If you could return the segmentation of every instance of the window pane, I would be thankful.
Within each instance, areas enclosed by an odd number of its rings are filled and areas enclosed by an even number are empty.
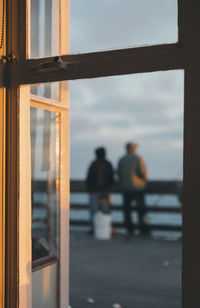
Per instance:
[[[119,181],[117,170],[119,160],[126,152],[125,146],[128,141],[136,142],[138,146],[137,153],[142,156],[147,167],[148,181],[158,181],[158,190],[161,181],[169,181],[177,194],[165,196],[164,192],[157,194],[155,190],[146,196],[148,206],[174,206],[174,199],[176,199],[175,206],[180,207],[180,201],[177,196],[181,197],[181,185],[183,169],[183,95],[184,76],[182,71],[169,71],[167,72],[159,72],[80,80],[70,81],[70,109],[71,155],[70,176],[72,180],[85,180],[89,167],[96,157],[95,150],[99,147],[105,147],[108,159],[112,164],[115,171],[115,182]],[[152,224],[173,224],[181,226],[181,214],[161,213],[162,219],[156,213],[150,212],[149,216]],[[71,219],[82,219],[89,220],[89,212],[81,213],[71,207]],[[77,203],[81,202],[87,204],[87,194],[81,195],[73,193],[71,197],[71,203]],[[113,193],[113,204],[122,204],[122,200]],[[164,232],[164,236],[180,236],[180,232]],[[115,214],[113,218],[114,223],[118,218]],[[124,221],[121,212],[121,223]],[[161,232],[153,231],[157,235]]]
[[[31,58],[39,58],[51,56],[59,55],[59,7],[59,1],[55,0],[31,0]],[[31,94],[35,94],[46,98],[50,98],[55,100],[59,100],[59,83],[48,83],[38,86],[31,86]]]
[[[175,43],[178,39],[178,23],[177,0],[128,0],[124,1],[118,0],[101,1],[87,0],[79,1],[75,0],[70,2],[70,32],[71,43],[70,41],[71,52],[75,53],[80,52],[88,52],[118,48],[133,47],[147,45],[151,45],[167,43]]]
[[[88,289],[99,306],[104,307],[120,306],[125,307],[160,307],[164,308],[181,306],[181,210],[181,189],[183,157],[183,117],[184,71],[168,71],[70,81],[70,98],[71,164],[70,168],[72,184],[70,200],[71,206],[70,213],[72,235],[71,240],[71,261],[70,306],[75,307],[84,307],[83,300],[88,297]],[[93,237],[77,236],[75,231],[94,231],[94,236],[104,238],[108,235],[109,212],[108,205],[111,211],[114,239],[108,242],[102,240],[100,244]],[[139,178],[144,179],[144,173],[137,155],[142,157],[147,167],[148,191],[144,191],[140,185],[130,186],[130,181],[135,173]],[[114,191],[110,199],[107,195],[111,187],[109,178],[108,165],[105,159],[111,163],[115,172]],[[134,152],[135,146],[127,153],[126,143],[133,142],[139,144],[135,156]],[[124,157],[119,179],[118,171],[119,160]],[[150,236],[139,236],[148,230],[150,224]],[[106,291],[103,295],[98,291],[102,288]],[[107,152],[104,160],[104,155],[103,146]],[[83,187],[83,183],[87,177],[87,184]],[[139,195],[135,194],[136,186],[138,190]],[[124,187],[123,194],[119,191]],[[130,210],[132,201],[133,211]],[[105,268],[109,271],[98,270]],[[87,266],[82,265],[87,261]],[[83,191],[84,187],[88,189]]]
[[[38,96],[51,99],[56,100],[58,101],[60,96],[59,89],[60,91],[60,83],[58,82],[53,82],[49,83],[44,83],[40,85],[32,85],[31,88],[31,94],[38,95]]]
[[[31,58],[39,58],[57,55],[59,54],[59,1],[55,0],[31,0]]]
[[[58,230],[59,222],[58,224],[59,214],[59,124],[58,126],[59,116],[57,113],[35,108],[31,108],[31,153],[32,175],[32,243],[33,247],[32,254],[32,259],[35,260],[46,256],[57,255],[58,241],[59,241],[58,237],[59,235]]]

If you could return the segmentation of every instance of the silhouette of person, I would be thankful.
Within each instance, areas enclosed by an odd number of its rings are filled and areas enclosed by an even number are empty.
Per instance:
[[[112,164],[106,160],[106,152],[105,148],[101,147],[95,150],[96,155],[96,159],[90,164],[88,171],[86,181],[87,188],[90,193],[90,197],[89,204],[90,215],[91,231],[94,232],[94,215],[100,206],[101,210],[108,213],[110,210],[110,196],[109,192],[114,181]]]
[[[145,222],[145,215],[146,213],[144,201],[144,189],[147,183],[147,170],[144,161],[140,156],[136,154],[137,147],[136,143],[131,142],[126,144],[126,148],[127,154],[120,159],[118,165],[118,169],[119,181],[120,187],[123,193],[123,208],[125,228],[126,228],[128,234],[133,234],[135,227],[132,221],[131,212],[131,204],[132,200],[135,200],[137,204],[137,209],[139,225],[140,233],[142,234],[148,232],[148,228]]]

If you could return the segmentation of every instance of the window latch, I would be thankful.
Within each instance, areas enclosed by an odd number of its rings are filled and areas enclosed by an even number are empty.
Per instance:
[[[37,65],[37,67],[33,67],[29,69],[32,71],[39,72],[44,72],[61,71],[66,71],[74,69],[77,65],[77,62],[71,62],[63,61],[61,57],[57,56],[50,61],[46,61]]]

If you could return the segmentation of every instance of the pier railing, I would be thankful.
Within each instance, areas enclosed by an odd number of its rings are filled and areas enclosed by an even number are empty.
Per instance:
[[[182,182],[172,181],[149,181],[144,193],[150,195],[154,194],[155,195],[175,195],[179,202],[179,206],[174,206],[167,204],[163,206],[156,205],[146,206],[147,213],[156,213],[161,214],[165,213],[170,214],[181,214],[182,210],[181,204],[182,196]],[[181,231],[182,227],[180,224],[161,223],[157,224],[150,224],[150,230],[169,231]],[[71,180],[70,184],[70,188],[71,194],[83,193],[87,193],[86,185],[84,181],[75,180]],[[81,219],[71,219],[70,224],[73,226],[89,226],[89,221]],[[77,211],[83,210],[88,211],[88,205],[81,203],[71,203],[71,209]],[[116,183],[111,190],[112,194],[120,194],[121,192],[118,183]],[[122,205],[112,204],[111,209],[114,211],[122,211]],[[117,222],[113,222],[114,227],[123,228],[125,224]],[[132,211],[136,211],[136,206],[132,205]],[[136,224],[136,228],[138,227]]]

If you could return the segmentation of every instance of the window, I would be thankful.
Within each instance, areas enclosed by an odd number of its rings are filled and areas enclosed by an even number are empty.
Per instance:
[[[176,43],[178,40],[178,25],[177,0],[155,0],[151,1],[145,0],[126,0],[125,3],[119,0],[115,0],[95,2],[91,0],[86,0],[82,1],[70,1],[70,48],[72,53],[88,52],[118,48],[123,48],[172,43]]]
[[[45,257],[52,256],[58,257],[59,237],[59,193],[60,177],[59,166],[60,168],[59,159],[59,154],[60,138],[59,125],[60,121],[59,117],[59,113],[54,112],[38,108],[31,108],[30,112],[31,120],[31,148],[32,198],[32,261]]]
[[[31,219],[30,142],[30,93],[28,85],[67,80],[165,70],[185,69],[185,105],[184,128],[184,195],[183,218],[183,307],[198,307],[200,303],[199,291],[200,251],[197,245],[199,238],[199,195],[198,191],[199,183],[199,176],[198,171],[200,167],[199,159],[200,155],[200,143],[197,133],[199,131],[200,97],[198,80],[199,76],[199,56],[200,44],[195,35],[200,28],[199,13],[200,6],[199,2],[183,0],[178,2],[179,6],[178,28],[178,43],[147,47],[133,48],[93,53],[72,55],[68,54],[67,31],[68,33],[68,1],[60,0],[60,12],[67,15],[61,16],[60,43],[60,53],[64,56],[46,58],[30,59],[28,53],[28,33],[27,29],[29,22],[27,13],[31,2],[23,0],[19,2],[12,0],[7,0],[7,47],[7,54],[14,57],[7,57],[7,64],[1,64],[1,70],[7,73],[0,79],[7,88],[6,115],[7,120],[6,143],[6,170],[7,174],[6,181],[6,225],[8,238],[6,256],[7,271],[6,288],[6,307],[16,307],[19,301],[19,307],[31,307]],[[61,183],[60,194],[62,214],[60,224],[60,288],[60,307],[65,308],[67,304],[66,288],[67,284],[67,269],[68,243],[64,223],[68,218],[68,197],[64,197],[66,192],[69,188],[69,180],[66,176],[66,172],[69,168],[68,140],[64,132],[67,132],[68,122],[68,107],[63,97],[67,94],[67,85],[64,84],[61,93],[61,103],[49,101],[37,101],[37,108],[48,106],[48,111],[60,112],[61,156]],[[24,221],[28,222],[25,229]],[[61,235],[65,233],[65,238]]]
[[[69,120],[68,87],[67,82],[58,79],[56,83],[47,83],[45,78],[45,84],[38,80],[36,86],[34,81],[29,80],[27,84],[8,87],[7,112],[8,129],[7,135],[7,165],[8,182],[7,201],[8,207],[7,228],[12,236],[7,248],[7,261],[9,277],[13,275],[14,279],[7,279],[6,294],[6,306],[15,307],[19,301],[19,307],[53,307],[58,307],[60,301],[60,306],[67,307],[66,287],[68,283],[68,272],[67,263],[68,245],[69,237],[68,233],[69,195]],[[67,14],[67,1],[50,1],[25,1],[23,8],[27,8],[31,3],[30,14],[32,21],[31,27],[27,30],[32,31],[31,39],[32,47],[29,55],[30,40],[20,41],[20,52],[15,43],[16,31],[9,32],[9,48],[16,56],[16,66],[19,58],[23,62],[22,67],[27,63],[34,60],[27,60],[30,56],[35,58],[54,55],[66,54],[68,50],[68,35],[65,36],[61,42],[59,37],[66,33],[68,19]],[[13,7],[13,1],[10,1],[9,21],[15,25],[14,29],[20,32],[20,38],[25,38],[20,20],[27,20],[22,12],[21,19]],[[28,71],[33,76],[37,75],[38,70],[37,65]],[[58,34],[52,41],[52,33]],[[57,64],[53,57],[49,62]],[[13,250],[17,255],[13,259]],[[43,71],[42,65],[38,71]],[[59,71],[56,66],[53,71]],[[44,194],[40,193],[44,187]],[[18,76],[19,66],[16,70]],[[55,21],[51,16],[56,16]],[[59,14],[53,14],[56,10]],[[33,300],[30,299],[33,292]]]

